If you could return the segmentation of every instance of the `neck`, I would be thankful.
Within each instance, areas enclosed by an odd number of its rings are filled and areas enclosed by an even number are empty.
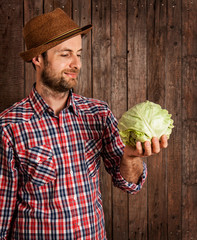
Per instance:
[[[61,111],[66,107],[67,99],[68,101],[69,91],[63,92],[64,93],[55,92],[42,84],[39,82],[37,82],[36,85],[36,89],[37,91],[41,96],[54,112],[57,117]]]

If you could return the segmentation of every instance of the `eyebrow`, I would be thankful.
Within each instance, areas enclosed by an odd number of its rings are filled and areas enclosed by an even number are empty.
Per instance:
[[[61,49],[56,51],[59,52],[63,52],[68,51],[69,52],[73,52],[73,50],[65,48],[66,49]],[[82,49],[80,49],[76,52],[82,51]]]

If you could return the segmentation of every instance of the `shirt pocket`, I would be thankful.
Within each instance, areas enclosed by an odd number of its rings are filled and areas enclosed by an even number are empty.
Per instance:
[[[102,146],[102,139],[89,139],[85,141],[85,159],[88,172],[90,177],[94,177],[98,171],[100,166],[100,157]]]
[[[56,179],[56,171],[54,162],[52,157],[53,155],[51,147],[47,145],[43,145],[39,146],[36,146],[32,148],[23,150],[18,153],[19,160],[21,164],[21,169],[22,173],[26,179],[26,181],[29,181],[36,185],[41,186],[52,181]]]

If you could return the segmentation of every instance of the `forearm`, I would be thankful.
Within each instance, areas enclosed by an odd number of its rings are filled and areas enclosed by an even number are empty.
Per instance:
[[[141,158],[139,157],[129,157],[124,154],[121,161],[120,166],[120,172],[122,176],[126,181],[137,184],[139,182],[141,175],[142,177],[143,171],[143,162]]]

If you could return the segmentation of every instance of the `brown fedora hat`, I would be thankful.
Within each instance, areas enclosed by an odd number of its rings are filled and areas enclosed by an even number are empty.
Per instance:
[[[92,28],[92,24],[80,28],[62,9],[58,8],[53,11],[48,13],[43,14],[32,19],[26,24],[23,30],[23,35],[27,49],[28,50],[19,54],[25,60],[23,61],[29,62],[35,57],[53,47],[68,39],[78,35],[82,35],[87,33]]]

